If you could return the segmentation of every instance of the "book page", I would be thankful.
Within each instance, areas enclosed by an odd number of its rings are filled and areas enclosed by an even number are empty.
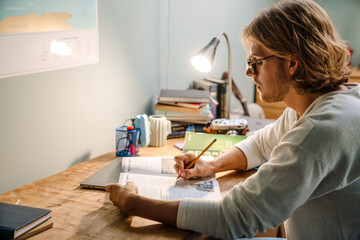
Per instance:
[[[129,182],[134,182],[137,186],[140,195],[157,199],[170,200],[186,198],[197,198],[216,199],[220,199],[220,190],[219,185],[215,177],[206,178],[194,180],[186,180],[182,178],[177,179],[176,181],[177,175],[173,167],[175,163],[172,157],[156,157],[150,158],[146,157],[137,157],[133,158],[123,158],[122,169],[123,170],[120,174],[119,183],[123,185]]]
[[[130,173],[150,175],[166,176],[170,176],[177,177],[176,171],[173,166],[175,165],[174,157],[170,156],[165,157],[122,157],[122,168],[121,172],[126,173]]]

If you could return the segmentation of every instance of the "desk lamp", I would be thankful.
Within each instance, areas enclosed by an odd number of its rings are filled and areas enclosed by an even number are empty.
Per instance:
[[[222,31],[219,35],[211,40],[208,45],[207,45],[199,51],[196,55],[192,57],[191,61],[194,68],[201,72],[209,72],[212,68],[216,50],[218,45],[220,41],[220,36],[224,36],[226,40],[228,48],[228,79],[227,77],[228,91],[226,109],[226,116],[229,120],[230,118],[230,101],[232,92],[231,75],[231,53],[229,41],[228,36],[223,32]]]

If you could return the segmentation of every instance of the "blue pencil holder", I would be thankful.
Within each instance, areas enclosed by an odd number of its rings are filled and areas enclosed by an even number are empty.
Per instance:
[[[124,125],[117,128],[116,129],[116,155],[119,156],[135,156],[139,153],[140,147],[140,129],[136,128],[135,130],[133,126],[126,126]]]

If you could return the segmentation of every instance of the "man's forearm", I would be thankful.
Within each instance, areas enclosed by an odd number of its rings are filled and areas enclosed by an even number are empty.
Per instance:
[[[247,168],[247,160],[245,155],[240,149],[236,147],[233,147],[221,155],[211,162],[211,164],[213,168],[215,173],[218,172],[230,170],[243,170]]]
[[[130,215],[138,216],[156,221],[171,225],[176,227],[177,215],[178,210],[180,202],[179,200],[172,200],[174,201],[152,199],[148,198],[135,194],[129,202],[130,204],[129,209],[126,213]]]

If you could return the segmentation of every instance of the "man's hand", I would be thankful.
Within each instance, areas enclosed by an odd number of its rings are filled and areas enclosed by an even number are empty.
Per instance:
[[[143,196],[139,195],[136,185],[130,181],[126,185],[123,185],[116,183],[105,186],[105,190],[110,193],[110,199],[113,203],[116,206],[126,214],[134,216],[138,216],[156,221],[162,222],[176,227],[177,213],[180,202],[179,200],[160,200],[148,198]]]
[[[116,183],[108,185],[105,188],[106,191],[110,193],[109,199],[113,202],[113,204],[125,213],[129,215],[133,215],[134,209],[135,207],[132,200],[137,196],[138,192],[137,186],[133,183],[129,182],[125,185],[123,185]]]
[[[174,160],[177,163],[173,166],[178,174],[182,171],[181,176],[186,179],[193,179],[199,177],[205,177],[210,176],[218,172],[230,170],[242,170],[246,169],[247,165],[247,160],[245,155],[238,147],[233,147],[213,160],[209,162],[200,159],[195,163],[195,167],[188,169],[184,170],[184,168],[192,162],[196,157],[195,155],[190,153],[186,153],[182,155],[175,156]]]
[[[194,179],[198,177],[206,177],[214,174],[215,172],[211,163],[212,162],[207,162],[201,159],[201,158],[194,164],[192,168],[188,169],[185,169],[196,157],[197,156],[191,153],[184,153],[186,154],[175,156],[174,160],[175,160],[176,164],[173,166],[178,174],[182,171],[182,172],[181,176],[186,179]]]

